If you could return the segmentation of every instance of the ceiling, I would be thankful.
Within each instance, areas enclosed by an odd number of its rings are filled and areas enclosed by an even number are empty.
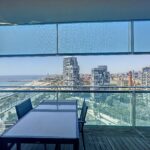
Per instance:
[[[83,22],[87,22],[108,21],[118,21],[141,20],[149,20],[150,18],[150,0],[0,0],[0,25],[15,24],[39,24],[48,23],[64,23]]]

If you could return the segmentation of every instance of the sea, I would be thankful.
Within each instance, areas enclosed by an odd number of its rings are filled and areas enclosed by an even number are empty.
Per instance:
[[[33,80],[37,80],[41,79],[45,77],[44,75],[6,75],[4,76],[0,75],[0,86],[19,86],[24,85],[33,81]]]
[[[46,76],[40,75],[11,75],[7,76],[9,75],[4,76],[0,75],[0,86],[11,86],[9,87],[14,86],[22,86],[27,84],[28,83],[32,82],[34,80],[38,80],[43,78]],[[7,96],[11,94],[11,93],[4,92],[0,92],[0,99]]]

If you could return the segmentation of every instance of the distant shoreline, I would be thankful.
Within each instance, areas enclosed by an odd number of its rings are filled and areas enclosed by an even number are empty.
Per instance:
[[[0,82],[10,82],[8,83],[22,82],[26,83],[27,82],[32,82],[34,80],[38,80],[46,76],[42,75],[5,75],[7,76],[3,75],[0,75]]]
[[[1,82],[31,82],[33,80],[15,80],[17,81],[13,80],[8,81],[10,80],[6,81],[0,81]]]

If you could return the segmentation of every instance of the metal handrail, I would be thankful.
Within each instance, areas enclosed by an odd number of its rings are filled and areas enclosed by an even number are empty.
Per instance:
[[[134,92],[139,93],[150,93],[150,86],[0,86],[0,92],[84,92],[89,93],[87,92],[94,93],[130,93]]]
[[[110,86],[112,85],[108,86],[110,85],[106,86],[91,86],[87,85],[81,86],[61,86],[63,85],[59,86],[28,86],[24,85],[18,86],[8,86],[2,85],[4,86],[0,86],[0,88],[26,88],[24,87],[29,88],[150,88],[150,86]]]

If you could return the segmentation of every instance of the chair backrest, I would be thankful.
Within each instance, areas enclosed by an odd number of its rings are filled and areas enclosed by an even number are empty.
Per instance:
[[[16,106],[15,105],[17,115],[19,120],[21,118],[30,111],[33,107],[32,106],[31,99],[30,98],[20,104]]]
[[[83,131],[83,127],[86,122],[87,121],[85,121],[88,108],[88,106],[87,106],[85,101],[84,100],[82,107],[80,116],[79,121],[79,128],[81,132]]]
[[[89,107],[85,105],[83,109],[83,112],[81,117],[81,121],[83,121],[85,123],[86,116],[88,108]]]
[[[80,117],[79,119],[82,120],[84,119],[84,115],[85,111],[84,113],[86,107],[86,103],[84,99],[81,110]]]

